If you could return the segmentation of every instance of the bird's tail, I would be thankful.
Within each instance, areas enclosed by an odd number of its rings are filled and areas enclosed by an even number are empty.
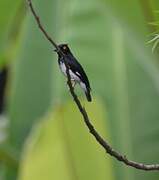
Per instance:
[[[90,90],[86,90],[88,91],[85,91],[85,94],[88,101],[91,102],[92,100],[91,93],[90,95]]]
[[[83,90],[84,90],[86,97],[89,102],[93,101],[92,100],[90,92],[90,89],[91,91],[90,87],[86,87],[85,83],[81,82],[80,81],[80,85]]]

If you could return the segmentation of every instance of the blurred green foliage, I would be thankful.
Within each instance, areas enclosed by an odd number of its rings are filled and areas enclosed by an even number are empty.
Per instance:
[[[35,127],[33,132],[28,139],[26,144],[24,147],[24,153],[22,157],[23,161],[22,162],[19,179],[25,180],[30,179],[54,179],[54,178],[63,180],[66,179],[70,180],[79,179],[90,179],[94,180],[99,179],[113,179],[111,157],[102,158],[105,156],[105,151],[102,151],[100,146],[95,142],[88,132],[88,130],[84,127],[80,117],[77,109],[73,111],[71,110],[75,107],[72,101],[66,104],[62,105],[56,107],[54,112],[48,115],[42,120],[41,124]],[[108,131],[107,127],[105,128],[104,118],[105,118],[104,110],[100,102],[95,101],[92,104],[87,106],[88,111],[91,117],[97,119],[93,122],[102,135],[106,134],[104,133]]]
[[[127,167],[108,156],[91,136],[82,122],[82,118],[69,94],[65,81],[58,68],[57,59],[53,52],[53,48],[39,30],[28,8],[26,3],[21,0],[0,0],[0,68],[9,67],[9,76],[6,91],[6,107],[5,118],[9,125],[0,131],[5,131],[6,137],[0,145],[0,179],[5,180],[57,179],[61,180],[65,179],[82,180],[86,179],[133,180],[147,179],[158,180],[159,176],[157,172],[148,173]],[[146,42],[150,39],[150,35],[158,31],[157,26],[150,25],[150,23],[159,21],[159,17],[156,11],[159,9],[159,4],[157,0],[136,0],[132,1],[126,0],[89,0],[85,1],[75,0],[32,0],[44,26],[49,33],[58,43],[67,42],[87,73],[91,83],[93,99],[93,103],[82,102],[87,109],[93,123],[100,133],[111,143],[113,147],[133,160],[148,163],[158,163],[159,114],[158,110],[159,102],[159,78],[158,53],[151,55],[151,47],[146,47]],[[80,98],[84,96],[77,86],[76,91]]]

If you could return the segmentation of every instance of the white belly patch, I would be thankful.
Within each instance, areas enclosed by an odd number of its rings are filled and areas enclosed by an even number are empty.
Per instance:
[[[70,70],[69,69],[69,73],[71,77],[71,80],[76,80],[74,81],[80,82],[80,78]],[[67,76],[66,71],[66,67],[64,63],[60,62],[60,68],[62,72],[65,76]]]
[[[80,85],[82,89],[86,92],[87,92],[87,90],[86,85],[82,82],[80,82]]]

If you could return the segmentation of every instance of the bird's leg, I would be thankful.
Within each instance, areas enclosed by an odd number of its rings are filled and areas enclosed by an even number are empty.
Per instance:
[[[71,79],[72,88],[74,89],[75,85],[76,85],[76,81]],[[69,85],[68,84],[68,80],[67,83],[68,87]]]
[[[71,81],[73,89],[74,88],[76,84],[76,81],[72,80]]]

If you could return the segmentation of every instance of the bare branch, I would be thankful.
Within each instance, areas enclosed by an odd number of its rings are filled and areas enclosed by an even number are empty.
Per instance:
[[[158,170],[159,170],[159,164],[145,164],[132,161],[127,159],[126,156],[121,154],[112,148],[107,141],[102,138],[102,137],[96,130],[92,124],[85,109],[82,105],[74,91],[74,89],[72,86],[71,80],[69,72],[69,69],[66,61],[65,61],[66,67],[67,79],[69,80],[67,81],[70,91],[70,92],[81,114],[86,125],[90,132],[99,144],[104,148],[107,153],[117,159],[117,160],[122,162],[128,166],[134,167],[134,168],[147,171]],[[65,58],[66,58],[65,56],[60,50],[57,45],[48,34],[42,25],[40,21],[40,19],[36,13],[33,7],[32,2],[31,0],[27,0],[28,3],[31,11],[37,23],[39,28],[45,36],[48,41],[61,53],[65,60]]]
[[[58,50],[59,50],[58,46],[57,45],[53,40],[48,34],[41,23],[39,16],[37,15],[33,7],[32,2],[31,0],[27,0],[28,3],[31,11],[40,29],[45,36],[48,41]]]

